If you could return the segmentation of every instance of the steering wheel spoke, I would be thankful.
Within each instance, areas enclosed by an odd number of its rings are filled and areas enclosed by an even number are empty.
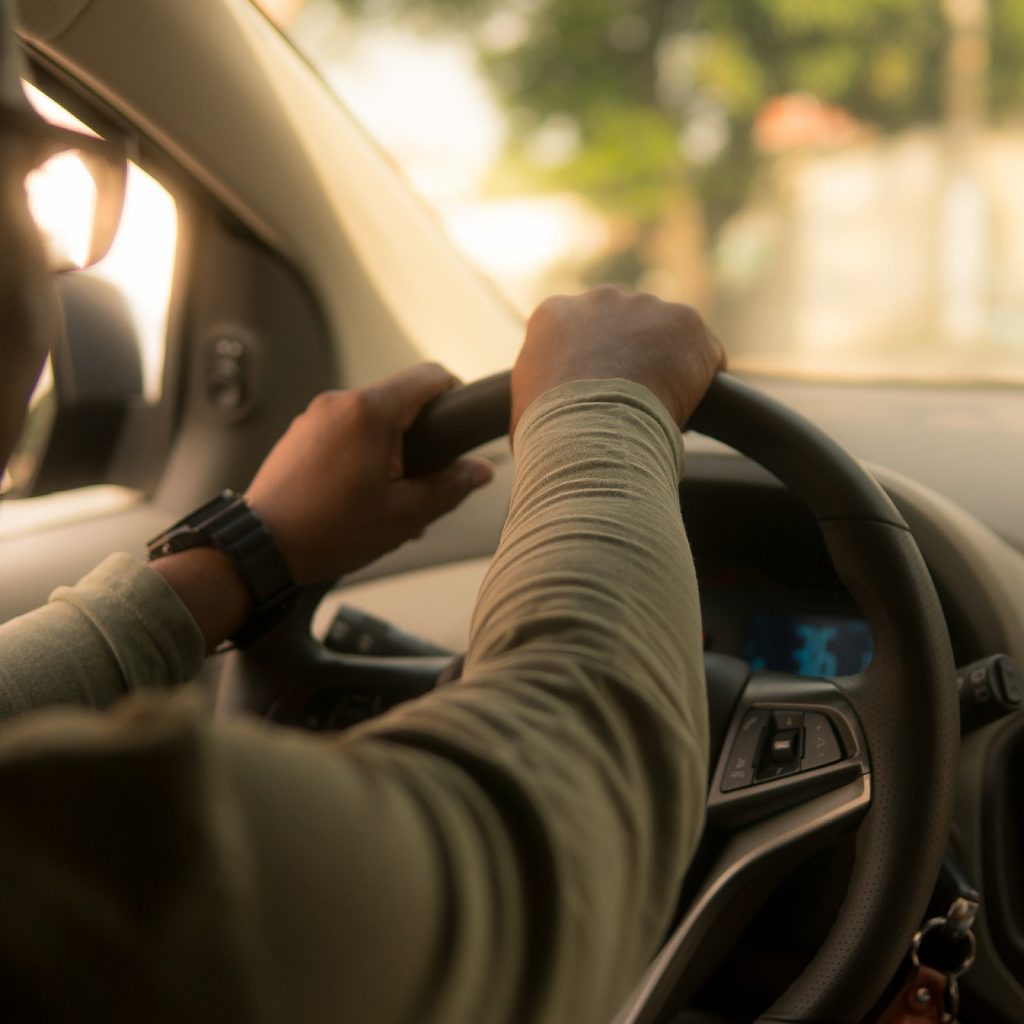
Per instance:
[[[615,1020],[615,1024],[662,1024],[699,988],[732,944],[738,924],[751,916],[794,861],[815,851],[840,832],[854,828],[871,805],[871,775],[864,735],[854,711],[836,682],[774,672],[748,673],[738,696],[731,692],[731,712],[723,723],[714,713],[725,701],[716,697],[729,673],[735,681],[745,663],[709,654],[706,663],[713,748],[708,797],[705,848],[710,852],[700,879],[691,881],[686,909],[637,990]]]
[[[613,1024],[666,1024],[700,987],[734,944],[737,932],[756,911],[796,860],[809,855],[840,833],[854,828],[871,806],[871,777],[839,764],[827,780],[828,788],[795,794],[795,785],[787,780],[769,782],[760,792],[750,791],[739,803],[747,802],[743,811],[756,817],[748,824],[732,828],[718,844],[714,857],[681,919]],[[768,809],[784,794],[783,809]]]

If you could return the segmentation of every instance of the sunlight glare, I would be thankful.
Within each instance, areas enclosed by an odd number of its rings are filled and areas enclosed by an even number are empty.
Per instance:
[[[134,163],[130,162],[122,218],[116,238],[106,258],[87,271],[113,284],[123,295],[135,322],[143,369],[144,395],[148,401],[158,401],[161,395],[169,308],[177,243],[178,221],[176,204],[166,189]],[[85,262],[90,240],[95,194],[93,179],[78,157],[69,153],[50,161],[43,170],[48,174],[41,184],[32,183],[33,212],[40,227],[53,237],[58,252],[68,253],[77,266]],[[33,107],[48,122],[96,136],[94,131],[30,83],[23,82],[25,93]],[[87,179],[93,195],[87,208],[80,177]],[[50,165],[59,165],[59,176],[51,176]],[[81,215],[88,208],[88,218]]]
[[[362,30],[342,61],[331,62],[326,74],[331,84],[362,122],[373,126],[374,135],[408,173],[419,191],[429,200],[443,206],[445,202],[477,193],[505,144],[505,128],[495,102],[476,69],[472,54],[464,47],[449,41],[432,41],[429,45],[409,34],[393,29]]]
[[[121,226],[109,253],[91,272],[113,284],[123,293],[135,321],[141,353],[145,398],[150,401],[157,401],[161,395],[170,299],[173,282],[178,226],[177,208],[173,198],[158,182],[135,165],[130,164]]]
[[[97,195],[95,182],[78,154],[74,152],[64,152],[56,155],[27,176],[25,184],[30,208],[36,224],[45,239],[46,247],[57,263],[69,263],[75,267],[86,265],[90,252]]]

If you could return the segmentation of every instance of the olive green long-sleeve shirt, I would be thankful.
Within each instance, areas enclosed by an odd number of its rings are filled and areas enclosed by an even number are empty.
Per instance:
[[[477,603],[463,679],[341,736],[312,736],[251,721],[209,722],[188,687],[169,697],[158,690],[194,676],[203,655],[199,631],[163,578],[126,556],[116,556],[41,610],[0,627],[0,707],[7,715],[57,701],[103,707],[126,689],[137,693],[102,715],[70,708],[20,715],[0,729],[0,1004],[3,1020],[137,1022],[320,1022],[478,1024],[535,1021],[580,1024],[609,1022],[657,948],[699,833],[705,800],[707,732],[696,584],[678,508],[679,432],[649,391],[624,381],[567,384],[534,402],[516,431],[517,470],[508,521]]]

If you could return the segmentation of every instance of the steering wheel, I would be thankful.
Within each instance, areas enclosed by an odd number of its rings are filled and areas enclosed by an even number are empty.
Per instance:
[[[719,373],[688,427],[724,442],[774,474],[815,515],[837,574],[871,626],[875,649],[870,666],[854,676],[815,680],[778,673],[754,673],[738,659],[706,655],[712,750],[707,822],[726,837],[693,892],[680,920],[615,1024],[661,1024],[671,1019],[710,972],[736,927],[722,925],[735,910],[737,894],[840,829],[856,828],[853,864],[846,893],[827,937],[799,977],[758,1020],[763,1024],[856,1024],[868,1013],[897,970],[926,908],[950,831],[959,736],[954,664],[944,617],[924,561],[903,519],[877,483],[837,444],[801,417],[729,375]],[[310,637],[308,617],[323,593],[310,594],[300,612],[247,651],[230,654],[217,690],[219,710],[247,709],[289,723],[322,722],[322,710],[355,707],[372,712],[431,689],[443,662],[433,659],[375,659],[336,655]],[[506,372],[447,393],[425,409],[406,437],[406,471],[410,476],[440,468],[459,454],[508,432],[510,376]]]

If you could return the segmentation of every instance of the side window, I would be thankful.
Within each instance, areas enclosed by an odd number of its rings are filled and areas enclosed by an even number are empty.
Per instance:
[[[134,492],[122,486],[131,475],[117,471],[126,434],[154,419],[162,401],[167,329],[178,233],[178,209],[172,194],[133,161],[129,165],[122,218],[108,255],[87,270],[74,270],[58,275],[57,284],[65,314],[65,336],[45,368],[32,399],[28,420],[19,445],[0,484],[4,499],[0,516],[0,538],[37,529],[55,519],[75,518],[134,500]],[[26,181],[26,188],[33,214],[50,247],[66,255],[68,264],[81,263],[77,255],[89,234],[95,188],[78,155],[64,152],[49,161]],[[26,83],[26,93],[35,109],[50,123],[93,134],[92,130],[40,90]]]

